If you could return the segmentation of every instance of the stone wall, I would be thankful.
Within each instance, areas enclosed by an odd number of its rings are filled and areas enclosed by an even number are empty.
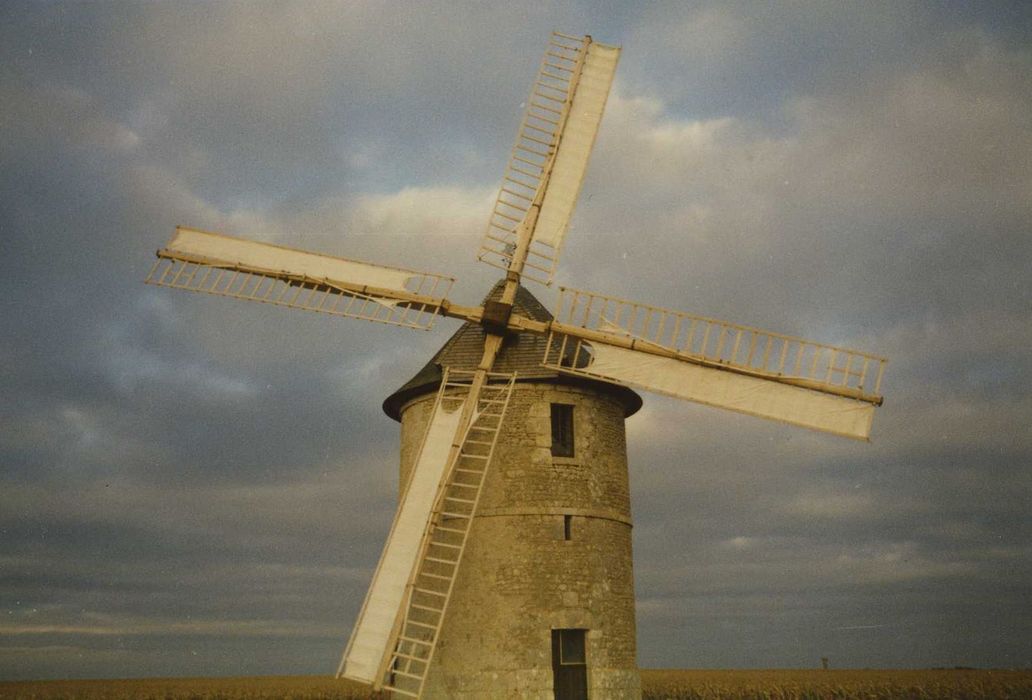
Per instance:
[[[427,698],[552,698],[551,629],[586,628],[589,698],[640,698],[636,659],[630,516],[623,409],[618,401],[589,387],[522,382],[516,386],[468,544],[425,693]],[[433,405],[433,394],[408,403],[402,410],[402,483],[407,479]],[[550,403],[574,404],[575,457],[551,457]],[[571,540],[564,540],[564,515],[571,515]]]

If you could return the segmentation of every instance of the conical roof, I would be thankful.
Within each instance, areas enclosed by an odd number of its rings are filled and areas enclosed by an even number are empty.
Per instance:
[[[506,335],[492,371],[518,373],[517,381],[529,381],[589,385],[600,391],[611,394],[623,403],[626,416],[630,416],[642,406],[642,399],[637,393],[623,386],[560,374],[541,365],[548,341],[547,336],[527,332]],[[412,398],[435,391],[439,387],[444,365],[453,369],[475,370],[482,357],[486,335],[482,326],[472,322],[466,322],[456,331],[423,368],[384,401],[383,409],[387,415],[399,421],[401,407]],[[513,307],[515,313],[543,322],[551,321],[554,317],[535,296],[521,286],[517,291]],[[484,301],[500,299],[505,283],[501,279],[489,292]]]

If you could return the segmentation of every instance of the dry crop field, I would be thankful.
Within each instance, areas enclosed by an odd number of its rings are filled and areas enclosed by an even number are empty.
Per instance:
[[[1032,671],[980,670],[642,670],[643,698],[647,700],[831,700],[947,699],[966,700],[1032,700]]]
[[[642,670],[643,700],[885,700],[898,698],[928,700],[1032,700],[1032,671],[983,670]],[[379,697],[359,685],[326,677],[301,676],[234,678],[0,682],[0,699],[62,700],[67,699],[102,700],[128,698],[134,700],[263,700],[277,698],[297,700],[365,700]]]

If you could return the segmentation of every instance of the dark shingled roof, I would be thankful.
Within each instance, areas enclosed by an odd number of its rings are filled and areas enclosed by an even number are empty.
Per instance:
[[[637,393],[623,386],[560,374],[541,365],[547,343],[547,337],[533,333],[523,332],[507,335],[494,364],[493,371],[518,373],[518,381],[543,381],[566,384],[589,385],[598,390],[612,395],[623,403],[626,416],[630,416],[642,406],[642,399]],[[456,369],[475,370],[483,355],[485,332],[481,325],[466,321],[419,372],[384,401],[383,410],[391,419],[400,420],[400,408],[410,399],[438,390],[442,376],[442,367],[447,366]],[[540,301],[524,288],[519,286],[514,303],[514,312],[538,321],[551,321],[553,317]],[[500,280],[489,293],[484,300],[499,300],[505,281]]]

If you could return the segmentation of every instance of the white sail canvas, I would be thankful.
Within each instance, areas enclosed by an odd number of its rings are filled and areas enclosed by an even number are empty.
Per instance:
[[[564,372],[588,375],[639,387],[651,391],[743,413],[784,422],[855,439],[868,439],[876,406],[868,402],[829,394],[802,387],[683,361],[597,343],[591,343],[592,358],[587,367],[574,369],[559,367]]]
[[[176,233],[166,247],[167,251],[203,259],[209,264],[216,264],[302,276],[331,283],[376,287],[404,292],[406,281],[420,273],[329,256],[177,226]]]
[[[596,43],[590,43],[576,90],[563,131],[534,231],[532,241],[559,249],[573,212],[597,133],[620,54],[619,48]]]
[[[378,566],[373,578],[342,663],[341,676],[367,683],[375,683],[378,670],[387,652],[393,628],[404,599],[406,585],[417,561],[421,542],[441,480],[446,468],[450,449],[462,414],[462,403],[456,409],[452,403],[446,411],[439,402],[433,416]]]

